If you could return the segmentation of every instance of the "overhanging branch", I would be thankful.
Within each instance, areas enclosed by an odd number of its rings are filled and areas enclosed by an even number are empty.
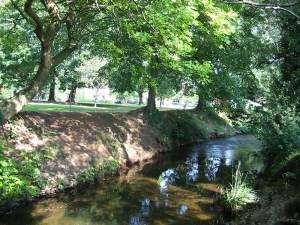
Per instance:
[[[43,25],[41,20],[37,14],[36,14],[32,8],[33,0],[28,0],[25,2],[24,9],[24,10],[28,16],[32,19],[35,24],[36,30],[35,28],[35,33],[40,41],[42,42],[44,41],[43,34]]]
[[[288,13],[292,15],[298,19],[299,21],[300,19],[300,15],[297,14],[293,11],[289,9],[295,6],[300,5],[300,0],[295,2],[283,4],[271,3],[261,3],[250,1],[244,0],[240,0],[242,1],[221,1],[222,3],[231,4],[238,4],[245,5],[250,7],[261,8],[269,9],[279,11],[283,11]]]
[[[30,20],[18,5],[14,0],[11,0],[11,3],[14,8],[19,12],[23,19],[27,20],[26,21],[31,23],[33,21],[30,21]]]

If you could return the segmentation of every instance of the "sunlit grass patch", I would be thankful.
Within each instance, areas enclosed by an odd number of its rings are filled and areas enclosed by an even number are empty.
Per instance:
[[[27,104],[24,108],[23,111],[49,111],[78,112],[128,112],[139,108],[142,106],[134,105],[117,105],[109,104],[105,105],[105,104],[102,105],[97,107],[91,106],[82,105],[54,104],[47,104],[45,103],[41,104],[33,103],[29,103],[31,104]]]
[[[97,104],[97,108],[92,105],[89,106],[85,105],[75,104],[71,105],[67,104],[51,103],[30,103],[26,105],[25,105],[23,109],[23,111],[47,111],[68,112],[106,112],[111,113],[124,112],[124,113],[144,107],[143,105],[123,104]],[[171,108],[163,107],[158,109],[161,111],[165,111],[173,109]]]

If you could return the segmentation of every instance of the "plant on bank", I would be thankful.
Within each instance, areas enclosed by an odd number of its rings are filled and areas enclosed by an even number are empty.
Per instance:
[[[100,163],[96,163],[89,168],[82,172],[79,176],[77,180],[80,184],[81,183],[93,182],[104,176],[116,174],[119,171],[120,167],[120,163],[118,160],[111,158],[109,158],[109,159],[105,161]]]
[[[175,111],[170,111],[167,113],[158,111],[153,113],[147,118],[149,123],[153,128],[157,130],[160,136],[161,140],[165,142],[170,148],[177,144],[174,142],[178,142],[181,144],[189,143],[197,141],[199,138],[203,138],[207,135],[200,120],[198,119],[196,115],[191,112],[185,111],[181,111],[177,110]]]
[[[230,209],[233,211],[235,211],[243,209],[247,204],[254,203],[258,201],[258,197],[256,193],[252,188],[246,181],[246,177],[244,175],[241,171],[240,167],[240,163],[239,161],[236,171],[232,175],[232,180],[228,187],[222,187],[220,188],[221,192],[221,199],[225,206],[225,207]]]
[[[37,196],[40,191],[42,187],[42,183],[39,171],[36,167],[33,161],[29,160],[22,160],[18,161],[5,156],[3,152],[5,150],[1,144],[0,147],[0,201],[12,200],[16,199],[31,198]]]

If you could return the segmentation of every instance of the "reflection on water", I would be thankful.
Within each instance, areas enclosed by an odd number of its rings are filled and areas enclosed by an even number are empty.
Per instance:
[[[56,197],[28,205],[19,209],[12,215],[0,217],[0,225],[25,225],[48,225],[53,224],[76,225],[157,225],[178,224],[182,225],[197,224],[218,224],[222,219],[218,206],[215,202],[218,184],[226,182],[230,179],[232,170],[238,160],[242,161],[243,169],[248,170],[260,170],[262,165],[254,153],[260,149],[260,143],[251,136],[240,136],[231,138],[213,141],[178,150],[161,157],[154,163],[149,164],[139,171],[105,181],[98,185],[93,185],[77,190],[73,190],[72,193],[62,194]]]

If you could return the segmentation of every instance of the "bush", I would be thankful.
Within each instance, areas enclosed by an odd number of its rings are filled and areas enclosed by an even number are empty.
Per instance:
[[[300,184],[300,166],[299,168],[300,162],[300,149],[298,149],[291,152],[288,156],[280,161],[280,163],[274,164],[271,169],[271,174],[276,178],[280,177],[282,178],[289,183],[294,184],[299,186]]]
[[[80,183],[94,182],[96,180],[104,176],[115,174],[119,171],[120,167],[120,165],[119,161],[112,158],[110,159],[105,161],[101,163],[96,163],[89,168],[82,172],[78,177],[77,181]]]
[[[208,136],[204,131],[202,123],[193,113],[188,111],[184,111],[174,110],[175,111],[162,112],[156,111],[158,112],[153,113],[147,118],[150,125],[158,131],[160,135],[161,140],[163,140],[170,148],[177,144],[184,144],[198,141],[199,139]]]
[[[35,197],[39,192],[42,186],[41,178],[40,177],[39,170],[37,169],[32,161],[26,161],[28,160],[18,162],[15,160],[4,156],[3,151],[3,146],[0,146],[0,201]]]
[[[222,202],[224,203],[225,207],[229,208],[233,211],[241,210],[243,207],[250,203],[254,203],[257,202],[258,198],[256,193],[247,183],[245,178],[243,174],[240,170],[240,162],[235,172],[232,176],[232,181],[229,187],[221,187],[221,194]]]
[[[274,109],[265,110],[261,110],[255,113],[252,119],[253,131],[264,141],[265,145],[264,149],[262,152],[264,156],[267,168],[275,163],[277,164],[293,153],[296,149],[300,148],[300,120],[295,109],[286,107],[278,107]]]

